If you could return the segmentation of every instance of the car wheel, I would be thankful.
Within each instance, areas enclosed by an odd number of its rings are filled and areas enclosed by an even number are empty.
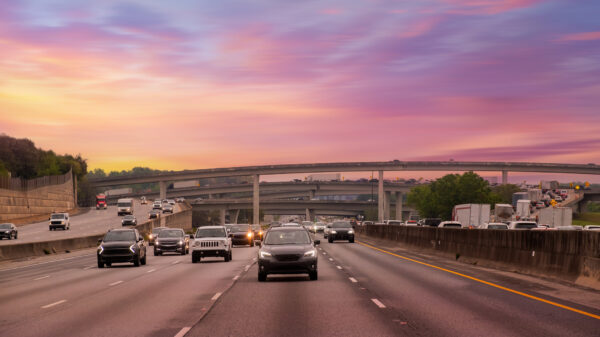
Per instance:
[[[182,247],[181,255],[186,255],[186,251],[185,247]]]
[[[142,265],[146,265],[147,260],[146,257],[147,257],[145,254],[144,256],[141,260],[141,263]]]
[[[160,255],[159,254],[157,250],[155,248],[153,251],[153,255],[156,256]]]
[[[112,265],[112,263],[110,262],[106,262],[108,263],[105,263],[107,267],[111,267]]]
[[[313,281],[318,279],[318,272],[316,271],[312,272],[310,272],[309,275],[310,280],[314,280]]]
[[[10,235],[6,238],[8,238],[8,240],[12,240],[12,235]]]
[[[261,282],[265,282],[267,277],[267,274],[263,272],[259,272],[258,275],[258,281]]]
[[[353,238],[349,240],[350,243],[354,243],[355,239],[354,241],[354,238]]]
[[[18,233],[15,233],[15,239],[17,239],[18,235]]]
[[[253,239],[250,243],[250,247],[254,247],[254,241]]]
[[[328,241],[329,243],[333,243],[333,239],[330,237],[329,236]]]
[[[224,258],[225,263],[226,262],[229,262],[230,261],[230,257],[229,254],[226,254]]]
[[[136,255],[136,256],[133,263],[135,265],[133,266],[139,267],[141,262],[140,259],[139,255]]]
[[[102,261],[98,260],[97,262],[98,266],[98,268],[104,268],[104,263]]]
[[[199,256],[192,254],[192,263],[195,263],[199,262]]]

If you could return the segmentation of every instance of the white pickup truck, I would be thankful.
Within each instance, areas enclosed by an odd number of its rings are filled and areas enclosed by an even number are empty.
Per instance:
[[[64,230],[69,230],[70,228],[70,224],[69,213],[52,213],[49,219],[49,230],[55,230],[58,228],[60,228]]]

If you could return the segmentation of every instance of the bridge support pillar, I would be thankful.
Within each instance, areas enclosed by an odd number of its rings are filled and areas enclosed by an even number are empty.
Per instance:
[[[260,220],[259,195],[260,191],[259,190],[259,180],[260,178],[258,174],[254,175],[253,176],[253,224],[260,224]]]
[[[379,173],[378,188],[378,220],[379,222],[383,222],[384,218],[384,187],[383,183],[384,175],[384,171],[380,169]]]
[[[306,221],[310,221],[314,220],[312,218],[312,213],[310,209],[308,208],[306,208],[305,213],[305,217]]]
[[[398,220],[402,221],[403,203],[403,196],[402,192],[396,192],[396,204],[395,206],[396,210],[396,214],[395,219]]]
[[[313,200],[315,197],[315,195],[316,191],[314,190],[310,190],[309,193],[309,200]]]
[[[230,219],[232,224],[237,224],[240,212],[240,209],[236,209],[234,214],[233,219]]]
[[[385,197],[384,212],[384,216],[386,220],[389,220],[390,219],[391,211],[391,192],[389,191],[385,191],[384,195]]]
[[[159,188],[160,192],[159,195],[161,200],[162,200],[166,199],[167,183],[166,181],[159,181]]]
[[[226,209],[223,208],[219,210],[220,212],[220,221],[221,225],[224,225],[226,221]]]
[[[504,184],[508,184],[508,171],[504,170],[502,172],[502,182],[503,186]]]

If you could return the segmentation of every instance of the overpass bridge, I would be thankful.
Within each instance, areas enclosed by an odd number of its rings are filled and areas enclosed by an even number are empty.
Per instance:
[[[360,214],[376,206],[373,202],[361,201],[341,201],[319,200],[292,200],[268,199],[261,201],[261,209],[265,214],[276,215],[304,215],[307,220],[313,219],[315,215],[331,215],[354,216]],[[244,209],[252,209],[253,203],[253,199],[210,199],[206,200],[197,200],[191,203],[193,210],[206,211],[219,209],[220,213],[221,223],[225,224],[225,216],[228,211],[235,211],[234,219],[233,223],[237,222],[239,210]],[[388,200],[386,204],[386,210],[389,219],[389,210],[397,205]],[[405,210],[400,207],[400,212],[408,212],[412,211],[411,209]],[[401,217],[401,214],[396,217]]]
[[[547,163],[511,162],[470,162],[448,161],[404,161],[395,160],[380,162],[351,162],[299,164],[235,167],[164,172],[142,176],[109,177],[90,180],[91,186],[96,187],[127,185],[142,183],[159,183],[161,199],[166,197],[167,187],[167,182],[208,178],[234,176],[253,176],[253,198],[254,222],[258,223],[258,218],[260,201],[259,184],[260,175],[330,172],[359,172],[378,171],[378,217],[380,221],[384,219],[384,189],[383,184],[385,171],[436,171],[453,172],[476,171],[496,171],[502,173],[502,183],[507,183],[509,172],[565,173],[595,175],[600,175],[600,166],[593,164],[569,164]]]

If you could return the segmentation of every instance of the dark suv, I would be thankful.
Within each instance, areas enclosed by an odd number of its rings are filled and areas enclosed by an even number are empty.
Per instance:
[[[133,263],[136,267],[142,265],[146,265],[146,248],[143,237],[139,233],[137,229],[113,229],[108,231],[102,240],[97,251],[97,256],[98,268],[104,268],[104,265],[111,267],[112,263],[127,262]]]
[[[350,222],[346,221],[337,221],[333,223],[328,234],[328,242],[331,243],[335,240],[347,240],[351,243],[355,242],[354,241],[354,231],[352,226]]]
[[[172,228],[167,228],[161,230],[155,240],[154,245],[154,256],[161,255],[165,252],[174,252],[179,253],[182,255],[186,255],[189,251],[189,236],[186,236],[184,231],[182,229]]]
[[[0,239],[4,238],[13,239],[11,238],[17,239],[18,235],[18,233],[17,229],[15,225],[11,223],[2,223],[4,224],[0,224]]]

